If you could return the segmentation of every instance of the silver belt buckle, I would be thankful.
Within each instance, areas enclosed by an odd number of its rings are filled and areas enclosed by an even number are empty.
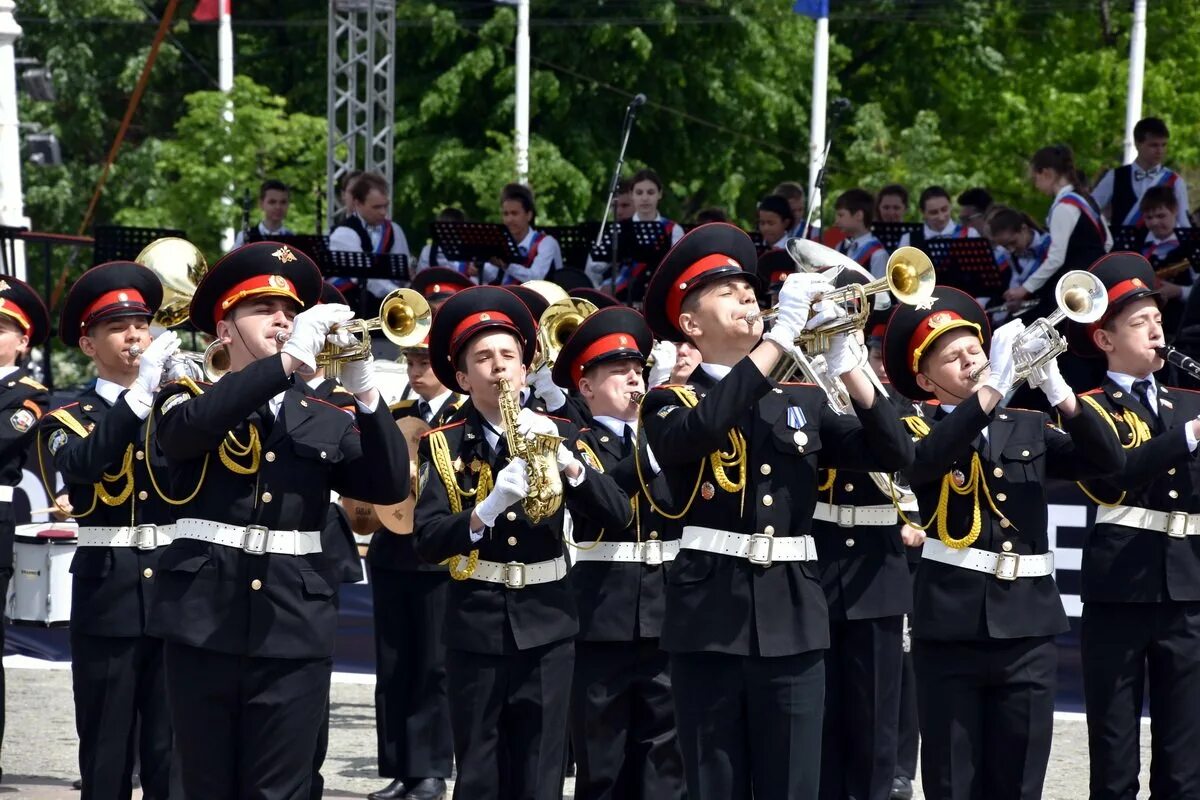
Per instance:
[[[1168,512],[1167,519],[1166,532],[1170,538],[1186,538],[1188,529],[1189,516],[1186,512],[1178,511]]]
[[[504,565],[504,570],[503,574],[505,587],[512,589],[520,589],[526,587],[526,571],[525,564],[518,562],[509,562]]]
[[[839,527],[848,528],[854,527],[856,520],[855,507],[851,505],[836,505],[837,512],[836,516]]]
[[[1008,581],[1015,581],[1018,576],[1018,569],[1020,558],[1019,554],[1010,552],[1004,552],[999,554],[999,558],[995,575],[999,580]]]
[[[642,543],[642,560],[648,566],[657,566],[663,564],[663,549],[661,540],[649,540]]]
[[[137,549],[145,551],[154,550],[157,545],[157,526],[153,524],[141,524],[134,527],[134,543]]]
[[[760,533],[750,534],[750,541],[747,553],[747,559],[750,563],[761,566],[770,566],[772,562],[773,536],[768,534]]]
[[[242,548],[244,553],[255,555],[263,555],[266,551],[269,530],[266,526],[258,525],[246,525],[244,532]]]

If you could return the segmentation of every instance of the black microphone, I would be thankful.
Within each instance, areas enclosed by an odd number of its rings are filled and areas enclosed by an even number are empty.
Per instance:
[[[639,107],[645,104],[647,100],[646,95],[642,93],[638,93],[629,103],[629,108],[632,109]]]

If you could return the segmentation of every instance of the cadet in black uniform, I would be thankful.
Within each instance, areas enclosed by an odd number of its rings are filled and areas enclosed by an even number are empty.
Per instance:
[[[1106,358],[1108,372],[1102,386],[1082,399],[1100,409],[1127,451],[1125,469],[1110,479],[1080,484],[1100,506],[1083,550],[1081,650],[1090,757],[1090,796],[1095,800],[1137,797],[1139,786],[1141,711],[1148,690],[1151,719],[1150,793],[1152,797],[1200,798],[1200,761],[1194,755],[1200,731],[1200,491],[1196,452],[1200,429],[1200,394],[1160,384],[1153,373],[1164,365],[1155,350],[1165,344],[1153,270],[1141,255],[1125,252],[1104,256],[1090,269],[1107,286],[1109,303],[1105,316],[1093,326],[1072,326],[1073,344],[1080,353]]]
[[[517,431],[504,432],[497,383],[506,378],[515,394],[523,387],[533,348],[534,322],[515,294],[498,287],[474,287],[455,294],[436,313],[430,338],[431,361],[443,385],[470,395],[456,421],[423,437],[419,453],[419,491],[414,525],[418,555],[432,564],[449,559],[451,576],[445,618],[446,666],[458,775],[455,793],[468,798],[526,798],[536,800],[561,797],[569,694],[578,621],[574,596],[567,578],[563,529],[565,509],[609,528],[624,529],[631,515],[629,500],[610,477],[582,464],[574,454],[578,430],[571,425],[521,408]],[[566,441],[549,454],[548,470],[562,470],[563,506],[535,524],[526,514],[523,502],[529,490],[524,459],[511,457],[510,437],[532,433],[563,436]]]
[[[373,534],[367,555],[373,604],[376,662],[375,708],[380,776],[393,779],[388,786],[369,795],[372,800],[414,799],[431,800],[445,795],[445,782],[452,772],[453,746],[445,667],[445,646],[442,638],[448,577],[445,565],[424,563],[415,552],[412,535],[400,535],[383,527]],[[435,428],[448,423],[464,401],[463,396],[444,387],[431,367],[428,341],[404,351],[410,393],[416,396],[391,406],[394,419],[416,418]],[[473,285],[469,278],[453,270],[433,266],[417,274],[411,287],[422,294],[435,310],[454,293]]]
[[[638,402],[645,392],[642,372],[654,338],[641,314],[624,306],[601,309],[584,320],[562,348],[552,370],[557,385],[582,395],[594,424],[580,436],[578,446],[585,459],[613,477],[634,501],[634,518],[626,529],[605,528],[585,518],[575,519],[572,579],[581,616],[572,697],[571,732],[577,766],[575,793],[577,800],[604,798],[682,798],[683,789],[682,763],[677,744],[667,655],[659,647],[663,616],[666,567],[678,553],[678,526],[657,513],[641,493],[633,449],[638,439]]]
[[[896,389],[914,401],[936,398],[940,404],[932,416],[906,418],[918,441],[916,459],[907,472],[929,534],[917,574],[912,629],[922,748],[922,789],[929,800],[1040,797],[1051,744],[1057,659],[1053,637],[1069,629],[1054,577],[1054,558],[1047,539],[1046,479],[1113,473],[1124,463],[1120,448],[1098,414],[1076,399],[1052,360],[1038,386],[1062,417],[1065,433],[1042,412],[997,408],[1015,382],[1014,343],[1024,324],[1019,320],[1004,325],[992,338],[986,315],[975,300],[954,288],[939,286],[926,307],[900,306],[892,315],[884,338],[886,371]],[[990,339],[990,371],[984,366]]]
[[[745,319],[758,308],[754,290],[756,253],[751,238],[734,226],[715,222],[693,230],[669,252],[650,281],[646,305],[649,324],[659,337],[690,340],[704,354],[688,385],[652,389],[643,401],[641,417],[649,446],[668,476],[673,504],[666,511],[682,520],[681,550],[668,571],[662,647],[669,652],[679,738],[689,798],[816,798],[818,790],[824,686],[823,650],[829,645],[827,610],[816,567],[816,549],[809,530],[817,498],[818,466],[893,471],[908,465],[913,445],[893,408],[863,376],[843,334],[835,338],[827,355],[831,374],[841,376],[854,403],[855,414],[834,415],[823,392],[800,384],[778,385],[767,376],[807,324],[819,325],[845,312],[824,300],[815,314],[812,306],[832,286],[811,272],[785,278],[774,328],[762,337],[762,323]]]
[[[323,551],[321,533],[328,511],[330,489],[375,503],[399,502],[409,482],[407,448],[374,387],[371,360],[346,363],[339,379],[357,400],[354,413],[310,396],[293,379],[293,373],[314,370],[316,356],[330,338],[344,345],[344,336],[330,330],[350,317],[350,309],[338,304],[316,305],[321,279],[313,261],[285,245],[264,241],[235,250],[215,264],[197,288],[191,304],[191,320],[198,329],[217,336],[228,346],[232,371],[211,387],[177,383],[163,390],[155,409],[155,438],[170,462],[173,488],[192,497],[177,521],[175,540],[162,556],[151,630],[166,639],[168,691],[186,793],[190,797],[308,797],[319,732],[326,712],[337,612],[334,598],[341,573],[335,557]],[[290,336],[280,351],[277,333]]]
[[[45,411],[48,391],[20,363],[31,348],[39,346],[46,340],[50,331],[48,311],[38,294],[24,282],[12,277],[4,277],[0,282],[0,596],[6,596],[13,569],[15,516],[12,504],[14,488],[19,484],[37,422]],[[5,718],[4,708],[5,682],[3,666],[0,662],[0,743],[3,739]],[[4,621],[0,619],[0,653],[3,653],[5,634]]]
[[[147,419],[164,370],[164,363],[179,347],[177,335],[167,331],[151,343],[150,320],[162,301],[162,287],[152,270],[131,262],[111,262],[90,269],[69,289],[59,323],[60,337],[68,347],[79,347],[94,363],[98,376],[95,386],[83,392],[76,402],[47,414],[39,426],[39,469],[49,496],[59,494],[51,482],[55,470],[64,477],[72,515],[79,523],[79,546],[72,563],[71,651],[83,798],[129,798],[135,754],[139,756],[142,791],[146,797],[164,798],[169,795],[172,735],[165,693],[163,642],[146,630],[161,555],[171,540],[177,506],[172,504],[165,462],[147,441]],[[136,344],[142,355],[130,352]]]

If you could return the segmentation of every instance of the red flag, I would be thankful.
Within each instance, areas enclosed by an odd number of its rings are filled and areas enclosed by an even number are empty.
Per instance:
[[[221,15],[222,7],[226,13],[231,14],[231,0],[198,0],[192,16],[192,20],[206,22],[217,21]]]

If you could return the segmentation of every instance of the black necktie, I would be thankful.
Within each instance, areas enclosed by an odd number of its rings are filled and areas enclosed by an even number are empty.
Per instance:
[[[623,447],[622,456],[628,456],[633,450],[633,431],[631,425],[625,425],[623,435]]]
[[[1149,396],[1149,391],[1151,384],[1149,380],[1142,379],[1134,382],[1132,386],[1132,390],[1134,394],[1149,413],[1151,418],[1157,422],[1158,418],[1157,410],[1154,405]]]
[[[274,415],[271,411],[269,402],[259,408],[258,412],[260,416],[263,438],[267,438],[270,434],[274,423]]]
[[[428,423],[431,419],[432,415],[432,409],[429,403],[424,400],[420,400],[418,404],[418,411],[424,421]]]

